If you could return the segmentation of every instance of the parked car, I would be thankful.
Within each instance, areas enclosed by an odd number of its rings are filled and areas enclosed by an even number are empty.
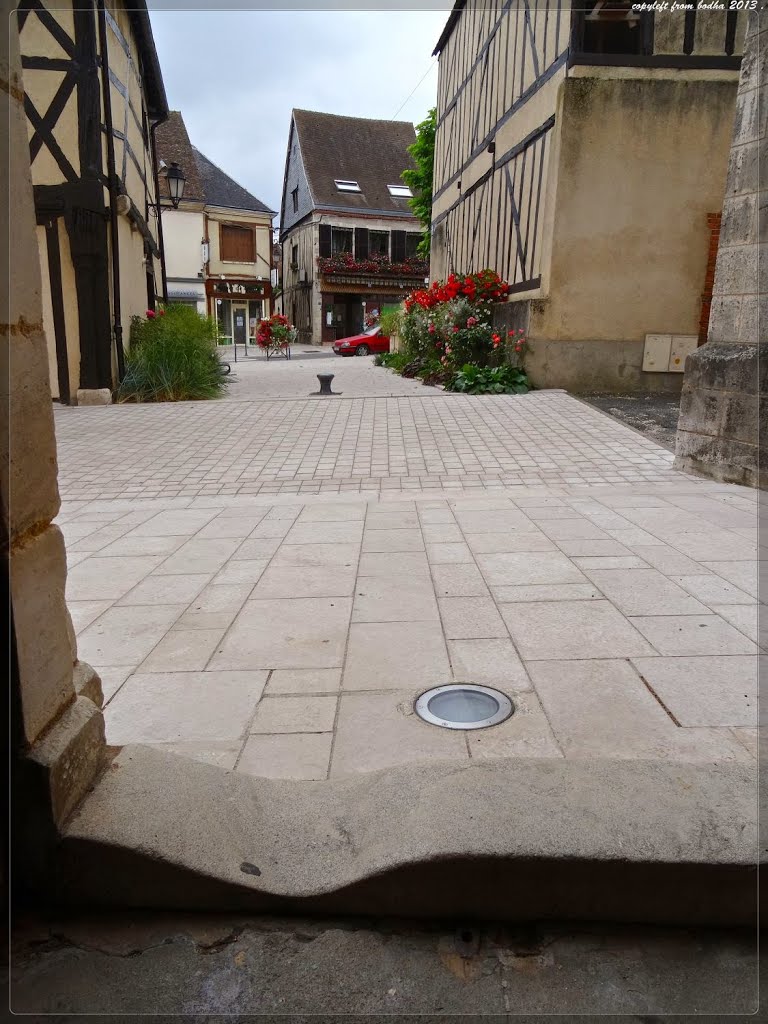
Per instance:
[[[388,352],[390,347],[390,340],[388,336],[382,334],[380,326],[374,326],[360,334],[341,339],[337,339],[333,346],[333,351],[337,354],[344,356],[363,356],[373,353],[381,353]]]

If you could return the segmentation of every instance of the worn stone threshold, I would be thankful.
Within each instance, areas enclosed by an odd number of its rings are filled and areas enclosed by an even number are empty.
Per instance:
[[[686,924],[743,925],[754,920],[757,882],[756,767],[742,764],[696,765],[654,761],[554,761],[550,759],[508,759],[477,764],[431,763],[314,782],[260,779],[138,745],[124,747],[66,827],[59,848],[53,896],[60,905],[315,914],[404,915],[416,918],[515,920],[571,919]]]

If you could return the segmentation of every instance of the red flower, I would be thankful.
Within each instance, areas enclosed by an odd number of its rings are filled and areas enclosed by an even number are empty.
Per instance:
[[[148,319],[154,319],[156,315],[155,311],[151,309],[147,309],[145,314]]]

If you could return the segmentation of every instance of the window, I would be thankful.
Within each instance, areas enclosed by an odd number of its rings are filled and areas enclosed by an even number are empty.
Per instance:
[[[249,227],[221,224],[220,229],[220,258],[225,261],[244,263],[255,263],[254,231]]]
[[[409,187],[403,184],[391,184],[387,186],[391,196],[400,198],[402,197],[407,198],[412,197],[412,193]]]
[[[417,256],[417,249],[422,239],[422,235],[410,232],[406,234],[406,239],[405,250],[406,258],[411,258]]]
[[[639,27],[641,15],[632,9],[631,0],[588,0],[584,17],[583,51],[587,53],[605,54],[603,53],[636,54],[642,53],[642,33]]]
[[[293,189],[291,194],[292,198],[292,204],[293,212],[297,212],[299,207],[298,200],[298,191],[299,193],[298,186],[294,189]]]
[[[347,180],[341,180],[335,179],[335,184],[338,190],[342,192],[358,193],[362,192],[357,181]]]
[[[298,268],[298,245],[292,245],[291,252],[291,265],[292,269],[297,270]]]
[[[331,237],[331,250],[332,254],[346,252],[351,253],[353,248],[353,233],[352,229],[340,228],[332,228]]]
[[[369,252],[371,255],[378,254],[389,256],[389,232],[385,231],[370,231],[369,236]]]

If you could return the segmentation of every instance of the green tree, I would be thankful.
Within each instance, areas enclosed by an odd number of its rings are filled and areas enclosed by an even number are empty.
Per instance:
[[[433,176],[436,124],[436,108],[432,108],[423,122],[416,126],[416,140],[408,149],[416,164],[415,168],[405,170],[400,177],[411,190],[413,197],[408,201],[411,208],[423,226],[423,237],[418,249],[422,256],[429,257],[430,247],[432,208]]]

